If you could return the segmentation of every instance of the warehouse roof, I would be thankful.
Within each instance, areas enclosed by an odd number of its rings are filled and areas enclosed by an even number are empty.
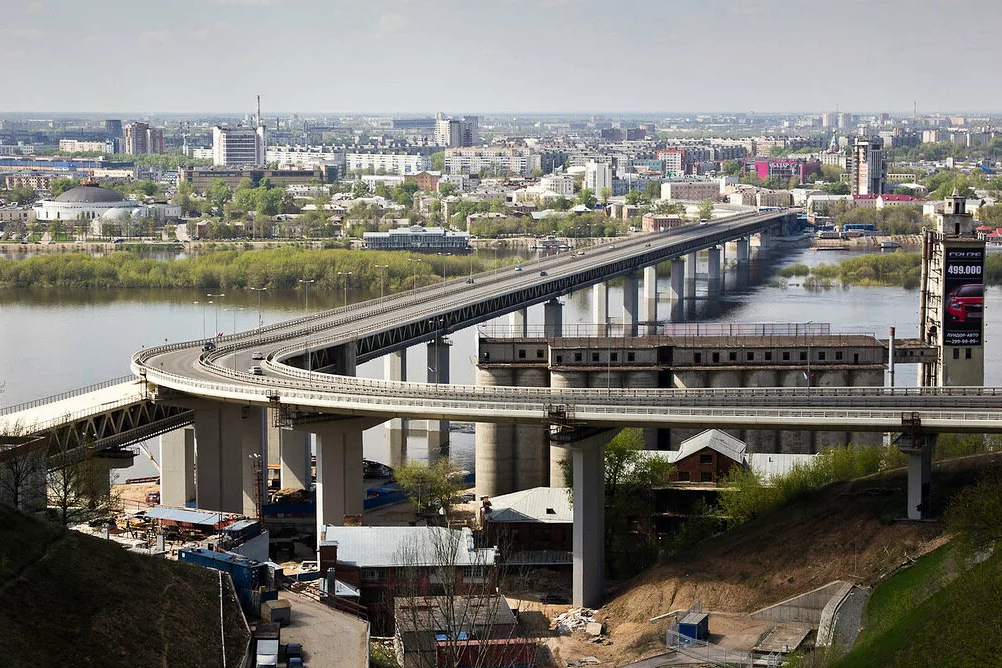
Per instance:
[[[485,513],[485,519],[492,522],[527,522],[550,523],[573,523],[573,511],[568,490],[562,487],[538,487],[489,498],[490,510]]]
[[[496,557],[496,548],[476,548],[472,532],[467,528],[456,530],[439,527],[354,527],[325,525],[321,545],[337,544],[337,563],[376,568],[384,567],[452,565],[458,566],[479,565],[494,565]]]

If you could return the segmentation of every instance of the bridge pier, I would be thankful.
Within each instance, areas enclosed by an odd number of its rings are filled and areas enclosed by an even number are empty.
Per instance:
[[[408,420],[400,418],[394,418],[385,423],[384,434],[389,454],[389,466],[396,467],[403,463],[406,456]],[[392,381],[407,381],[407,349],[401,349],[387,354],[384,358],[384,379]]]
[[[643,309],[642,318],[646,325],[646,334],[652,336],[657,334],[657,266],[653,265],[644,268],[643,281]]]
[[[378,418],[351,418],[315,424],[304,425],[299,428],[316,433],[316,468],[317,472],[316,493],[316,520],[318,541],[325,524],[344,526],[345,516],[362,516],[364,497],[362,440],[362,432],[383,422]]]
[[[260,495],[262,503],[267,490],[264,472],[267,461],[266,409],[260,407],[216,404],[194,409],[196,478],[195,483],[196,505],[202,509],[255,516],[258,497],[257,484],[261,485]],[[262,468],[258,482],[258,466]]]
[[[932,455],[936,440],[936,434],[916,433],[905,432],[898,437],[898,448],[907,455],[907,519],[912,520],[922,520],[931,517],[931,475]]]
[[[160,435],[161,487],[160,504],[172,507],[185,507],[187,502],[196,499],[194,470],[195,462],[195,430],[189,426]]]
[[[547,302],[544,306],[544,336],[548,338],[555,338],[562,337],[563,317],[563,305],[556,297]]]
[[[596,331],[594,336],[608,336],[608,285],[604,282],[593,285],[593,314]]]
[[[509,324],[511,331],[510,336],[516,338],[526,338],[528,335],[528,316],[527,309],[523,308],[509,313]]]
[[[427,363],[428,371],[427,382],[435,384],[450,384],[450,353],[451,341],[444,337],[439,337],[427,344]],[[449,421],[443,420],[427,420],[427,435],[429,451],[447,446],[449,442]]]
[[[312,472],[310,444],[310,434],[283,428],[279,430],[280,463],[281,467],[280,472],[281,480],[280,485],[282,489],[310,489],[312,481]]]
[[[550,465],[548,431],[547,427],[536,424],[516,424],[511,428],[512,438],[511,452],[512,476],[512,488],[508,491],[516,491],[543,486],[549,484]],[[523,387],[545,388],[550,386],[550,374],[547,368],[526,368],[513,369],[512,385]]]
[[[718,246],[708,249],[708,293],[714,293],[719,292],[721,283],[721,250]]]
[[[624,275],[623,308],[623,332],[624,336],[637,336],[638,332],[639,311],[638,296],[638,276],[636,272],[632,272]]]
[[[739,263],[747,262],[749,258],[749,238],[744,237],[738,239],[736,242],[736,258]]]
[[[671,260],[671,284],[670,297],[673,302],[680,302],[684,300],[685,296],[685,290],[684,261],[680,258],[675,258]]]
[[[695,252],[685,255],[685,276],[688,283],[695,283],[697,274],[696,270],[697,266],[697,254]]]
[[[514,425],[510,423],[476,422],[475,427],[475,470],[476,492],[478,496],[495,496],[511,492],[513,488],[512,453],[512,441]],[[513,385],[513,367],[499,366],[487,368],[478,365],[476,376],[476,385],[491,387]]]

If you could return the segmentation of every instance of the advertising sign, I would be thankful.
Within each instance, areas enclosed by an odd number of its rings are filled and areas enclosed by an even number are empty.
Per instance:
[[[984,248],[949,248],[945,249],[944,262],[944,299],[943,322],[944,346],[982,346],[984,301],[983,296],[983,282]]]

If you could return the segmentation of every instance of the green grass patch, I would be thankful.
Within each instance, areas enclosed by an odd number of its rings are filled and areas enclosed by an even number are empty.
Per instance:
[[[1002,627],[999,616],[1002,605],[1002,553],[997,552],[991,558],[963,573],[909,610],[910,601],[917,602],[952,570],[950,551],[939,548],[943,555],[930,554],[927,564],[917,564],[915,573],[902,572],[873,592],[878,601],[867,608],[867,614],[883,615],[883,619],[874,619],[875,629],[867,628],[861,641],[853,651],[834,664],[834,668],[923,668],[931,666],[947,666],[954,668],[998,666],[1002,655]]]

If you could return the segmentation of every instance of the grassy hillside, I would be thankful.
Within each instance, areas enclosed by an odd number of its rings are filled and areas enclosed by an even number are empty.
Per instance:
[[[209,570],[127,552],[114,543],[52,526],[0,506],[0,634],[0,666],[158,666],[215,667],[223,664],[218,576]],[[247,638],[235,596],[227,583],[224,602],[227,665],[239,665]]]
[[[875,590],[866,612],[867,626],[855,649],[835,664],[833,668],[923,668],[927,666],[973,667],[1000,665],[1002,653],[1002,553],[996,552],[992,557],[939,588],[953,573],[954,550],[948,545],[923,558],[911,568],[895,575]]]
[[[633,635],[650,629],[649,618],[701,601],[705,610],[749,612],[840,578],[869,584],[877,581],[909,558],[920,556],[943,544],[943,526],[938,523],[914,523],[894,521],[904,515],[906,475],[901,469],[845,483],[832,485],[799,502],[753,520],[701,544],[694,549],[623,584],[605,608],[613,638],[629,642]],[[1001,460],[996,454],[939,462],[934,467],[932,486],[933,505],[940,513],[955,491],[974,483],[985,463]]]

